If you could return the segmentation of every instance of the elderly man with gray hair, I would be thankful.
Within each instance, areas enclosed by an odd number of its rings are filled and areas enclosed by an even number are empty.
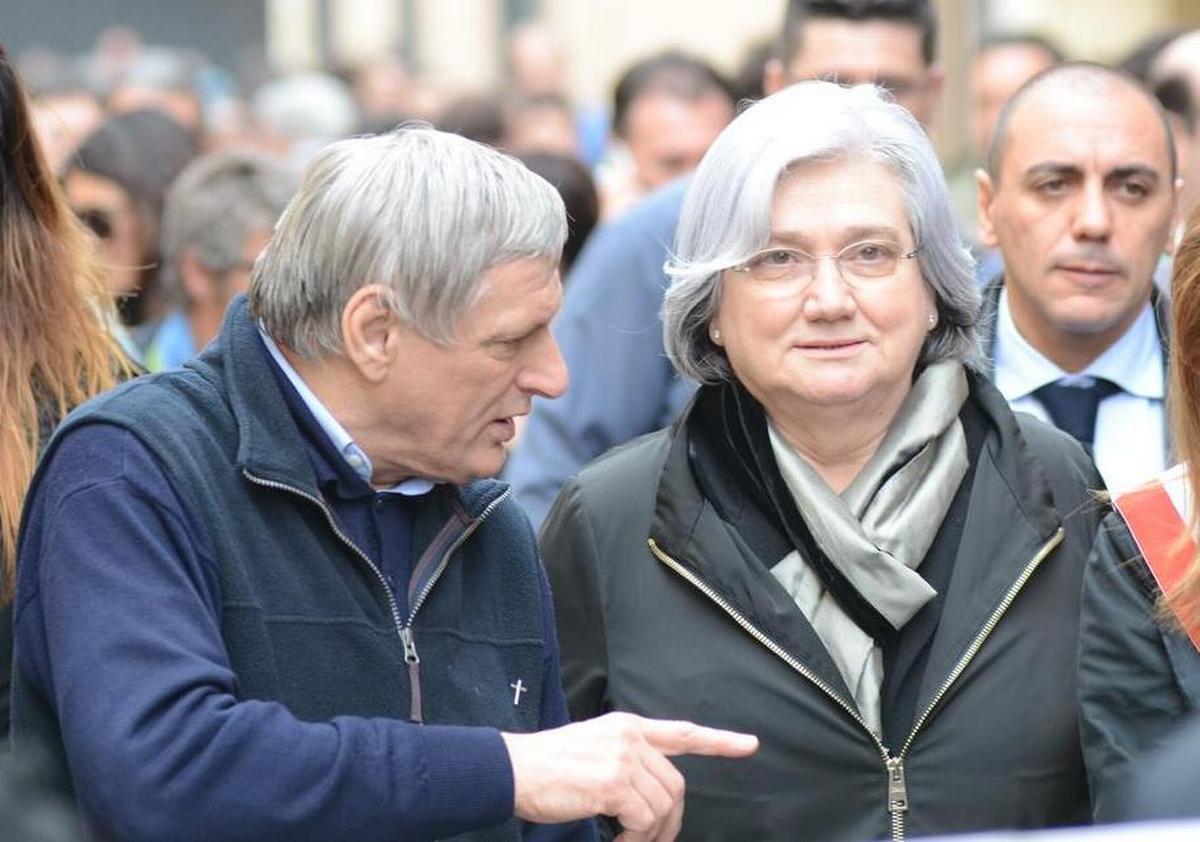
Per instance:
[[[548,327],[562,297],[556,266],[567,228],[555,189],[510,158],[459,137],[414,127],[331,145],[316,156],[253,273],[249,297],[234,300],[216,342],[182,369],[138,379],[80,408],[60,427],[31,486],[16,595],[14,731],[18,746],[41,744],[59,761],[87,822],[99,837],[127,840],[325,840],[592,838],[592,814],[616,815],[631,840],[673,838],[681,822],[683,779],[664,755],[687,752],[743,756],[756,748],[753,737],[623,714],[567,725],[549,593],[528,522],[502,484],[482,479],[500,469],[506,441],[534,396],[555,397],[567,386],[565,369]]]
[[[151,372],[180,366],[216,336],[228,305],[236,295],[248,291],[251,268],[296,187],[297,178],[287,166],[254,152],[231,151],[206,155],[192,162],[176,179],[167,194],[162,221],[160,281],[173,304],[145,351],[144,363]]]

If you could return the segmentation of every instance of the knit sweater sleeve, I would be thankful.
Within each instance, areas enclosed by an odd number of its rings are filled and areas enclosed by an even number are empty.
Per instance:
[[[159,464],[132,433],[95,423],[75,429],[61,441],[33,490],[20,553],[15,628],[18,669],[56,718],[82,813],[99,837],[132,840],[292,840],[346,838],[373,840],[444,837],[503,821],[513,813],[512,769],[500,735],[494,729],[416,725],[392,719],[342,716],[323,722],[300,721],[282,703],[238,698],[236,678],[223,645],[218,577],[200,525],[192,522]]]

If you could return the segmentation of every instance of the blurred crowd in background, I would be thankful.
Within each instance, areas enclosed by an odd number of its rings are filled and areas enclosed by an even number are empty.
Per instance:
[[[731,64],[669,38],[620,67],[603,98],[578,96],[570,38],[534,2],[505,26],[502,79],[472,90],[424,71],[399,49],[356,62],[272,72],[266,57],[233,65],[164,39],[149,39],[130,23],[108,26],[82,51],[44,42],[8,46],[28,90],[35,132],[75,217],[82,222],[116,306],[108,326],[138,370],[157,371],[180,366],[217,335],[229,302],[247,289],[254,264],[313,154],[335,140],[419,120],[511,153],[552,184],[564,198],[570,231],[561,261],[569,316],[587,309],[572,282],[614,271],[611,260],[588,242],[594,232],[620,230],[604,248],[627,259],[629,277],[647,268],[636,264],[638,207],[681,201],[681,191],[668,192],[698,166],[708,147],[745,105],[791,80],[830,75],[818,59],[819,38],[791,56],[778,34],[785,4],[777,3],[762,36],[739,44],[740,58]],[[984,165],[996,120],[1008,98],[1033,76],[1067,59],[1088,58],[1039,28],[976,26],[967,45],[956,40],[966,30],[953,12],[937,39],[905,21],[894,49],[840,51],[834,82],[877,82],[936,136],[949,108],[960,127],[955,143],[938,138],[963,240],[973,247],[981,286],[1004,271],[998,254],[979,239],[976,171]],[[1178,172],[1185,180],[1175,224],[1177,237],[1200,196],[1200,7],[1150,3],[1164,12],[1147,38],[1137,32],[1122,56],[1104,56],[1142,83],[1170,116]],[[643,370],[665,365],[660,345],[619,372],[629,392],[653,395],[643,428],[612,435],[581,415],[564,424],[543,414],[543,427],[572,440],[577,452],[559,465],[550,448],[526,447],[524,472],[508,469],[521,501],[537,524],[563,481],[605,448],[667,423],[678,409],[675,380],[642,388]],[[603,340],[565,342],[560,334],[573,386],[562,407],[599,382]],[[632,314],[640,330],[617,331],[633,345],[635,332],[658,339],[657,304]],[[881,0],[813,0],[812,6],[848,8],[889,5]],[[603,387],[605,407],[629,419],[627,396]],[[1172,239],[1154,277],[1164,290],[1170,281]],[[659,286],[664,249],[649,249],[649,277]],[[613,298],[629,294],[628,288],[592,283],[590,295]],[[1112,28],[1114,21],[1079,17],[1078,29]],[[614,304],[596,337],[625,317]],[[551,440],[533,418],[528,439]],[[643,304],[629,297],[630,312]]]
[[[488,89],[468,90],[417,70],[396,51],[351,65],[270,74],[263,59],[230,69],[194,49],[146,41],[133,26],[113,25],[99,32],[90,50],[72,53],[48,44],[29,44],[14,56],[31,94],[36,131],[77,215],[90,228],[109,271],[110,286],[120,298],[121,338],[130,355],[152,371],[179,364],[214,335],[226,302],[246,286],[250,265],[290,192],[291,178],[317,149],[339,137],[382,131],[408,120],[425,121],[515,154],[561,190],[571,219],[571,236],[563,257],[564,276],[595,225],[619,215],[642,197],[693,169],[714,137],[732,119],[740,103],[762,97],[764,71],[775,56],[776,42],[768,33],[745,44],[736,71],[724,73],[704,55],[677,50],[669,42],[621,69],[606,101],[574,101],[569,93],[571,54],[562,32],[530,7],[530,15],[509,27],[504,44],[506,74]],[[903,102],[914,84],[927,99],[966,83],[965,148],[947,168],[966,239],[975,239],[974,176],[998,110],[1009,94],[1031,75],[1071,55],[1037,32],[983,31],[969,54],[965,80],[936,77],[923,67],[893,71],[893,93]],[[1197,165],[1195,101],[1200,87],[1200,42],[1180,37],[1185,21],[1169,27],[1133,49],[1121,65],[1149,84],[1176,120],[1183,171]],[[998,268],[989,254],[981,254],[981,280]],[[173,183],[199,158],[207,161],[192,168],[169,202]],[[230,220],[224,209],[233,206],[244,219]]]

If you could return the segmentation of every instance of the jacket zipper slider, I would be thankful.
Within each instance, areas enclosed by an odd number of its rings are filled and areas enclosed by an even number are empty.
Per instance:
[[[404,649],[404,655],[405,663],[411,666],[420,664],[420,660],[417,651],[411,627],[402,627],[400,630],[400,635]]]
[[[418,724],[423,723],[419,667],[420,661],[415,644],[413,633],[410,626],[400,627],[400,636],[404,650],[404,660],[408,667],[411,700],[410,709],[410,720]]]
[[[886,763],[888,778],[888,785],[887,808],[889,813],[899,813],[906,812],[908,808],[908,802],[904,768],[902,758],[897,757],[888,759]]]

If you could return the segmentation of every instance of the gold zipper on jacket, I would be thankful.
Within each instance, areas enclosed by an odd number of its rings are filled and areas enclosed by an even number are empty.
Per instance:
[[[748,620],[722,596],[698,577],[664,552],[653,538],[648,539],[649,548],[656,558],[700,591],[718,606],[752,637],[822,691],[865,730],[875,744],[884,762],[887,779],[887,809],[890,819],[893,842],[905,842],[905,813],[909,807],[904,765],[904,760],[918,731],[923,727],[949,689],[966,668],[1039,565],[1063,540],[1066,531],[1060,527],[1025,567],[957,663],[914,725],[899,754],[893,757],[877,735],[868,727],[860,714],[819,677]]]
[[[1044,559],[1061,543],[1065,536],[1065,529],[1060,526],[1055,533],[1026,566],[1007,592],[980,631],[940,687],[930,703],[915,723],[899,754],[900,759],[904,757],[913,743],[915,737],[949,689],[976,654],[1029,579]]]
[[[717,605],[752,637],[826,694],[870,735],[885,763],[890,759],[890,754],[879,738],[869,727],[856,709],[846,701],[821,678],[754,625],[722,596],[709,586],[705,582],[663,551],[651,537],[648,542],[652,554],[661,562],[687,581]]]

